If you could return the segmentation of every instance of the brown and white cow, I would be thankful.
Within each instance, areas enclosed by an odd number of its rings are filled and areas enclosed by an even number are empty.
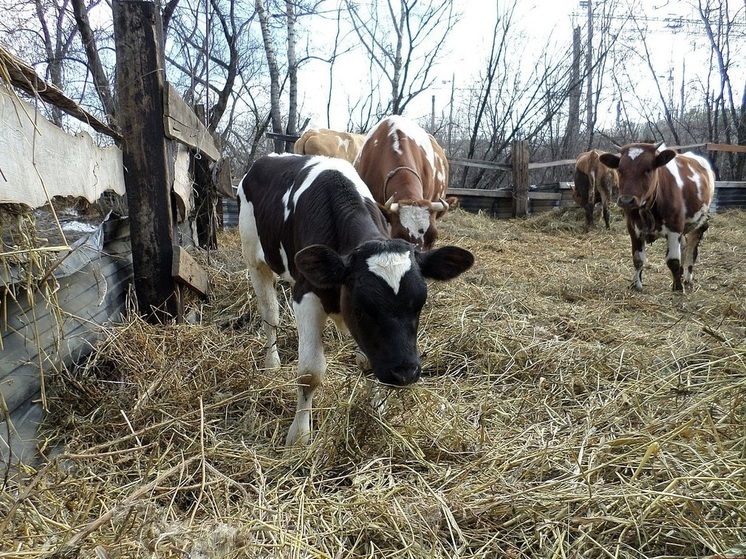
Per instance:
[[[424,253],[406,241],[389,238],[381,212],[350,163],[328,157],[285,154],[262,157],[253,164],[239,186],[240,211],[239,226],[243,254],[256,295],[266,337],[266,368],[278,368],[280,364],[276,343],[279,309],[275,287],[276,275],[292,283],[293,306],[298,332],[298,396],[297,411],[286,440],[287,444],[309,441],[313,392],[321,383],[326,367],[321,334],[329,316],[344,331],[349,331],[380,382],[401,387],[416,382],[421,374],[420,356],[417,346],[418,321],[428,292],[425,278],[448,281],[471,267],[475,258],[469,251],[451,245]]]
[[[346,132],[342,132],[324,128],[310,128],[304,132],[301,136],[295,143],[293,149],[294,153],[302,155],[322,155],[333,157],[341,158],[353,163],[365,139],[365,135]]]
[[[383,119],[369,131],[354,163],[359,175],[368,186],[374,198],[379,204],[389,224],[392,237],[404,239],[424,249],[429,249],[437,238],[436,220],[458,201],[455,197],[445,198],[448,185],[448,162],[444,152],[435,139],[417,124],[404,117],[395,115]]]
[[[687,286],[691,284],[693,268],[698,254],[698,246],[703,235],[708,227],[709,211],[714,192],[714,174],[707,160],[693,153],[679,154],[670,149],[662,149],[662,144],[635,143],[622,147],[620,156],[606,153],[600,156],[601,163],[618,170],[619,178],[619,191],[618,204],[624,211],[631,240],[634,269],[632,288],[642,290],[642,272],[646,257],[645,245],[661,237],[666,237],[668,245],[666,259],[673,278],[673,291],[683,291],[682,277]]]
[[[595,149],[588,152],[584,152],[577,156],[575,165],[573,191],[573,198],[576,203],[585,210],[585,228],[587,232],[594,224],[594,210],[598,195],[602,205],[602,213],[606,228],[610,229],[610,217],[609,204],[613,197],[618,184],[617,170],[611,169],[599,161],[599,157],[603,152]]]

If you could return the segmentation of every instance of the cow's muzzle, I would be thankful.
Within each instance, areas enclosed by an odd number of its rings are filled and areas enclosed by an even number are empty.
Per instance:
[[[620,208],[625,209],[634,209],[640,206],[638,199],[634,196],[626,195],[622,195],[618,197],[617,203]]]
[[[380,381],[385,384],[389,384],[395,386],[408,386],[418,381],[421,374],[421,367],[418,363],[417,365],[401,365],[388,370],[386,375],[377,375]]]

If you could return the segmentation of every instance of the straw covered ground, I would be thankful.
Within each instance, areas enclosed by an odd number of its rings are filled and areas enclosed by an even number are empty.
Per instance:
[[[522,220],[497,221],[457,210],[442,220],[440,244],[460,244],[476,253],[475,267],[451,283],[432,284],[421,322],[424,377],[414,388],[388,391],[383,409],[372,408],[369,378],[356,370],[353,343],[327,327],[328,374],[315,402],[313,440],[309,448],[282,448],[295,408],[294,372],[297,340],[286,295],[279,344],[284,364],[281,373],[264,371],[260,324],[249,282],[242,270],[237,232],[223,233],[219,250],[200,257],[213,278],[212,299],[201,307],[201,324],[156,327],[134,318],[108,331],[105,340],[83,368],[47,379],[51,412],[43,431],[48,449],[62,449],[45,467],[5,479],[0,496],[0,558],[56,557],[261,558],[564,558],[719,557],[746,540],[746,218],[744,211],[716,215],[701,247],[694,291],[684,294],[671,293],[662,240],[650,247],[643,293],[629,290],[632,266],[628,238],[620,215],[615,215],[610,233],[600,228],[583,235],[580,211],[553,212]]]

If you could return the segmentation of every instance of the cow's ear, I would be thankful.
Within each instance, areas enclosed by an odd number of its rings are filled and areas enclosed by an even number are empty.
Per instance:
[[[321,245],[311,245],[298,252],[295,256],[295,263],[297,268],[310,283],[315,286],[324,289],[334,287],[342,284],[346,278],[347,270],[344,259],[336,252],[327,246]]]
[[[416,251],[416,259],[423,276],[429,278],[442,281],[453,279],[471,267],[474,262],[474,257],[471,252],[462,248],[454,246],[445,246],[424,252]]]
[[[606,166],[613,169],[618,169],[620,161],[620,157],[613,154],[607,153],[603,153],[598,159]]]
[[[676,151],[669,149],[667,149],[658,154],[655,159],[654,164],[654,168],[661,167],[667,165],[676,155]]]

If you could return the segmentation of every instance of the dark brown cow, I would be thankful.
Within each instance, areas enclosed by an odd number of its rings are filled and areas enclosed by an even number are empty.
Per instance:
[[[292,284],[293,307],[298,331],[298,399],[296,415],[287,437],[287,444],[309,441],[313,393],[321,383],[326,367],[322,339],[325,324],[329,316],[343,330],[348,330],[364,355],[378,380],[385,384],[403,386],[416,382],[422,373],[417,338],[419,318],[427,296],[426,278],[449,281],[471,267],[475,257],[468,251],[453,245],[423,252],[404,240],[389,238],[384,220],[368,189],[349,162],[328,157],[285,154],[262,157],[255,162],[239,186],[238,195],[240,201],[239,226],[243,254],[256,295],[266,337],[265,368],[278,368],[280,363],[276,342],[279,311],[275,282],[278,275]]]
[[[666,237],[668,245],[666,259],[673,278],[673,291],[683,291],[682,274],[685,284],[691,285],[693,268],[697,257],[699,243],[708,226],[709,210],[714,192],[714,174],[707,160],[693,153],[679,154],[670,149],[661,149],[661,144],[636,143],[624,146],[621,150],[621,155],[603,154],[600,159],[607,167],[618,169],[620,190],[618,204],[624,211],[631,240],[634,269],[632,288],[642,290],[642,272],[646,257],[645,245],[661,237]]]
[[[609,168],[599,161],[599,157],[603,152],[595,149],[588,152],[581,153],[576,159],[574,176],[573,193],[573,199],[577,204],[585,209],[585,228],[587,232],[593,225],[596,200],[596,194],[600,199],[602,206],[602,213],[606,228],[610,229],[610,219],[609,204],[613,197],[618,185],[617,171]]]
[[[398,115],[384,118],[369,132],[355,162],[355,167],[363,181],[367,184],[374,198],[379,204],[389,224],[392,237],[404,239],[424,249],[430,249],[437,237],[436,220],[458,201],[455,197],[445,199],[448,183],[448,163],[444,152],[433,137],[414,122]]]
[[[325,128],[312,128],[305,131],[295,143],[293,149],[296,154],[305,155],[320,155],[341,158],[353,163],[365,139],[365,135],[337,131]]]

